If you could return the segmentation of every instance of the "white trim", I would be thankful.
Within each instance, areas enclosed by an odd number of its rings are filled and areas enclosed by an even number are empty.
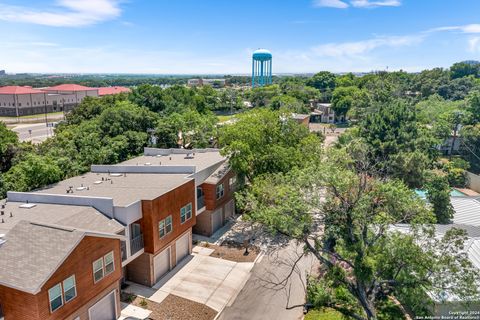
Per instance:
[[[72,274],[72,275],[66,278],[62,281],[62,294],[64,295],[64,299],[65,303],[66,304],[70,302],[75,299],[78,295],[76,283],[76,279],[75,274]],[[75,294],[70,300],[66,301],[65,289],[64,282],[68,279],[70,278],[73,277],[74,284],[73,288],[75,289]]]
[[[113,250],[107,253],[103,256],[104,264],[104,277],[105,277],[113,273],[114,273],[115,269],[115,255]],[[106,267],[107,269],[106,257],[111,254],[112,256],[112,262],[111,262],[113,265],[113,270],[107,273]]]
[[[126,260],[122,261],[122,268],[124,267],[132,261],[134,260],[142,254],[144,253],[144,248],[141,249],[133,255],[129,256]]]
[[[63,307],[65,304],[65,303],[63,295],[63,289],[62,282],[59,282],[47,290],[49,301],[49,309],[51,314],[55,312],[59,309]],[[52,310],[52,301],[50,295],[50,290],[56,287],[57,286],[61,287],[60,288],[60,297],[62,302],[60,306],[54,310]],[[54,300],[58,298],[58,296],[54,298]]]
[[[115,315],[116,319],[118,317],[117,310],[117,302],[116,295],[115,295],[117,290],[115,289],[109,293],[107,293],[104,297],[99,300],[93,305],[88,309],[89,320],[90,319],[92,318],[91,310],[98,304],[104,300],[109,296],[112,294],[114,294]]]
[[[103,256],[99,258],[98,258],[92,262],[92,268],[94,284],[98,283],[99,282],[105,277],[104,262]],[[95,270],[95,263],[99,261],[101,259],[102,267],[96,271]],[[102,277],[100,279],[96,280],[95,277],[95,273],[101,270],[102,272]]]

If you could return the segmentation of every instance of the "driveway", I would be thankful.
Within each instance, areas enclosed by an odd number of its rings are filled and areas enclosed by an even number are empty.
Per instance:
[[[131,283],[124,291],[145,297],[155,302],[161,303],[169,294],[175,295],[204,304],[220,313],[226,305],[235,298],[249,278],[250,272],[255,263],[239,263],[207,256],[214,250],[209,249],[203,248],[199,252],[188,257],[177,266],[158,283],[152,288],[147,287]]]
[[[218,318],[220,320],[260,320],[264,319],[287,320],[303,319],[303,305],[305,302],[305,294],[306,274],[315,270],[318,265],[315,260],[310,256],[303,257],[296,265],[295,270],[290,278],[282,285],[274,285],[285,279],[289,274],[296,261],[303,251],[303,246],[292,242],[279,250],[275,250],[264,256],[261,261],[254,266],[251,276],[238,296],[223,311]]]

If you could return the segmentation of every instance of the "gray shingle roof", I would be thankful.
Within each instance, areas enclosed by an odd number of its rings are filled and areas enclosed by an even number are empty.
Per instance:
[[[3,211],[3,215],[0,214],[0,233],[6,233],[16,225],[19,221],[24,220],[37,223],[52,224],[97,232],[108,233],[118,233],[124,230],[124,227],[118,222],[104,215],[94,208],[86,206],[81,206],[54,204],[43,204],[39,203],[30,208],[21,208],[22,203],[9,201],[1,211]],[[6,200],[1,201],[2,205]]]
[[[0,284],[26,292],[34,294],[38,293],[43,285],[51,276],[87,234],[102,237],[111,237],[108,235],[92,233],[83,230],[38,224],[26,221],[19,221],[10,231],[5,237],[6,242],[0,246]]]
[[[16,289],[34,294],[39,291],[42,285],[59,266],[61,263],[76,246],[84,236],[85,232],[74,230],[76,229],[64,229],[48,227],[20,220],[6,236],[6,241],[0,248],[0,283]]]

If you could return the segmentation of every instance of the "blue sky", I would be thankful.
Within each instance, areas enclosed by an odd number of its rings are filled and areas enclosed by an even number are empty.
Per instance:
[[[435,67],[448,67],[454,62],[469,59],[480,59],[480,0],[34,0],[0,0],[0,68],[12,72],[152,73],[175,74],[227,73],[248,74],[251,68],[250,59],[252,51],[258,48],[270,48],[274,57],[274,73],[316,72],[322,70],[337,72],[382,70],[386,69],[414,71]]]

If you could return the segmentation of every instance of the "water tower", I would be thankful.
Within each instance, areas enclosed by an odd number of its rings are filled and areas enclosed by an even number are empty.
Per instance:
[[[259,49],[253,52],[252,61],[252,87],[259,87],[272,84],[272,56],[271,52],[265,49]]]

